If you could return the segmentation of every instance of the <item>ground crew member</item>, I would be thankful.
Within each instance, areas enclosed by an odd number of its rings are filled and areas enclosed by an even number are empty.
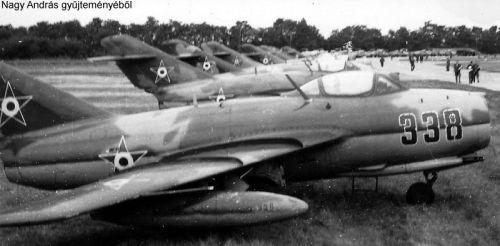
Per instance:
[[[474,79],[475,76],[473,67],[473,63],[472,61],[467,65],[466,69],[470,70],[469,71],[468,74],[469,84],[471,84],[475,82]]]
[[[382,68],[383,68],[385,60],[383,56],[380,58],[380,63]]]
[[[461,83],[461,71],[462,67],[460,63],[459,65],[458,59],[454,65],[455,79],[457,84],[460,83]]]
[[[450,69],[450,59],[451,58],[447,57],[446,64],[446,71],[448,72]]]
[[[479,72],[480,68],[478,63],[477,62],[473,64],[472,69],[474,72],[474,78],[477,83],[479,83]]]
[[[415,58],[411,55],[410,54],[409,61],[411,66],[411,70],[412,72],[415,68]]]

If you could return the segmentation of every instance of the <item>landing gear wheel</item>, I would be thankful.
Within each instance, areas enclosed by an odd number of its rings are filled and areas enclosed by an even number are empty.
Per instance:
[[[406,194],[406,199],[407,203],[412,205],[419,204],[424,204],[422,203],[430,204],[434,201],[435,195],[431,185],[427,183],[419,182],[412,184],[409,188]]]

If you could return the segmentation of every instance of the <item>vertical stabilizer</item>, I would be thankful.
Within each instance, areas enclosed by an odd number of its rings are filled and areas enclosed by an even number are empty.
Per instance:
[[[100,58],[93,58],[90,60],[99,61],[114,60],[118,66],[122,71],[134,85],[147,91],[153,91],[160,87],[172,84],[210,78],[212,76],[188,64],[177,59],[177,58],[128,35],[116,35],[104,38],[101,42],[101,44],[111,56]]]
[[[112,114],[77,98],[70,94],[38,80],[0,61],[0,130],[3,135],[7,136],[26,132],[78,120],[102,117],[110,117]]]

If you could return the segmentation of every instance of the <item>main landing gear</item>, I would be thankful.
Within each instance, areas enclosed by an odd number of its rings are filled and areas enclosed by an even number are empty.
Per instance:
[[[406,200],[408,204],[424,204],[422,203],[430,204],[435,200],[435,194],[432,188],[432,186],[437,179],[437,172],[431,172],[431,173],[424,171],[424,176],[427,182],[418,182],[411,185],[408,190],[406,194]]]

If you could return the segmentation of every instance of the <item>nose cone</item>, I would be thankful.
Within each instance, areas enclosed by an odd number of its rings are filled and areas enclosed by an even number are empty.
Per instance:
[[[460,110],[461,123],[465,126],[484,124],[489,124],[490,120],[489,111],[484,92],[475,92],[462,90],[442,89],[410,89],[408,93],[406,93],[399,99],[392,102],[395,106],[408,105],[411,103],[411,107],[415,109],[421,113],[429,111],[434,111],[439,112],[440,116],[442,117],[442,110],[455,109]],[[444,127],[445,123],[442,118],[440,121]]]
[[[490,113],[489,115],[488,103],[484,93],[474,93],[471,96],[479,98],[476,100],[479,101],[474,107],[471,118],[472,125],[476,125],[477,148],[484,148],[488,146],[490,142],[491,138]]]
[[[454,92],[450,91],[447,95],[449,99],[450,104],[447,106],[453,107],[457,107],[461,111],[462,115],[462,122],[464,126],[471,125],[475,125],[490,124],[490,116],[489,112],[488,105],[484,92],[474,92],[464,91]]]
[[[463,138],[459,140],[462,146],[469,146],[469,149],[465,152],[473,152],[479,150],[488,146],[491,138],[490,115],[486,98],[484,92],[475,92],[456,90],[446,90],[446,102],[444,109],[459,109],[461,120],[460,124],[463,126]],[[451,123],[456,122],[452,116]]]

